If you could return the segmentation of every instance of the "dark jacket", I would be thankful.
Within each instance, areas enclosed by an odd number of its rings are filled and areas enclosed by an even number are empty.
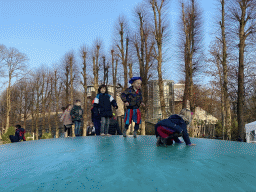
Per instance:
[[[178,115],[172,115],[167,119],[165,119],[161,121],[156,124],[155,129],[156,137],[160,136],[159,135],[157,131],[157,127],[160,125],[170,129],[174,131],[174,132],[178,132],[178,133],[182,132],[182,135],[184,140],[186,144],[186,145],[191,144],[189,136],[187,132],[187,125],[183,119]]]
[[[93,107],[97,108],[99,111],[100,116],[103,117],[112,117],[112,111],[111,104],[112,106],[117,108],[118,107],[116,102],[112,96],[106,93],[102,94],[104,93],[100,93],[95,97]]]
[[[129,104],[129,106],[127,106],[127,109],[137,109],[139,108],[141,103],[143,102],[141,90],[137,90],[137,94],[131,85],[130,87],[125,90],[121,95],[121,98],[124,103],[128,102]]]
[[[15,136],[11,135],[9,137],[12,143],[13,142],[20,142],[21,140],[26,141],[26,139],[24,135],[26,131],[24,130],[26,129],[20,128],[18,129],[16,129]]]
[[[91,116],[92,122],[99,121],[101,120],[101,115],[100,117],[99,109],[96,107],[92,107],[91,110]]]
[[[109,125],[109,134],[114,135],[116,135],[116,131],[118,136],[119,135],[122,135],[122,133],[119,126],[118,122],[113,116],[110,120]]]
[[[71,118],[72,118],[72,122],[77,121],[82,121],[83,119],[83,111],[81,107],[81,106],[74,105],[74,106],[70,112]]]

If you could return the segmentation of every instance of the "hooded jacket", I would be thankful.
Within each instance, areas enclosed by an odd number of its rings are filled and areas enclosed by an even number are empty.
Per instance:
[[[187,125],[184,120],[183,120],[181,116],[174,114],[176,115],[172,115],[167,119],[163,119],[165,120],[160,121],[155,125],[155,129],[156,137],[160,136],[159,135],[157,131],[157,127],[159,126],[163,126],[175,132],[181,133],[182,131],[182,136],[186,144],[187,145],[191,144],[189,136],[187,130]]]

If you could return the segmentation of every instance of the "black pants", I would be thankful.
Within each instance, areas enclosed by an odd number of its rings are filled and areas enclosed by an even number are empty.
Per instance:
[[[71,135],[72,129],[71,131],[72,127],[72,124],[71,126],[69,125],[64,125],[65,129],[65,133],[67,130],[67,136],[73,136]]]
[[[13,135],[10,135],[9,137],[12,143],[15,142],[19,142],[19,138]]]
[[[138,131],[139,127],[139,124],[135,123],[134,130],[134,131]],[[129,124],[125,124],[125,129],[127,130],[129,126]]]

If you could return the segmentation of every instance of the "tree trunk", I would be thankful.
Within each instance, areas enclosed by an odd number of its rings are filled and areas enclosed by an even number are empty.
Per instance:
[[[157,44],[158,50],[157,56],[156,56],[158,63],[157,72],[158,70],[158,80],[159,92],[160,104],[162,115],[162,119],[163,119],[167,118],[166,107],[164,96],[164,89],[162,75],[162,48],[163,30],[164,30],[162,27],[162,19],[161,15],[162,13],[161,11],[164,0],[161,1],[161,5],[159,6],[157,6],[157,2],[154,0],[150,1],[150,3],[151,3],[154,15],[155,29],[154,33]]]
[[[58,112],[59,110],[59,97],[61,85],[58,91],[57,85],[58,85],[57,71],[55,69],[54,74],[54,89],[56,101],[55,116],[55,124],[56,134],[56,138],[60,137],[59,136],[59,122],[58,124],[59,120]]]
[[[117,72],[118,59],[116,59],[116,65],[113,63],[115,63],[114,54],[114,50],[111,50],[111,54],[112,58],[111,62],[112,64],[112,76],[113,80],[114,92],[114,98],[117,102],[117,97],[116,86],[116,82],[117,76],[116,78]],[[115,109],[113,110],[116,115],[116,111],[118,110]]]
[[[245,43],[242,38],[241,40],[240,38],[239,55],[239,62],[238,79],[238,102],[237,107],[238,107],[237,111],[238,123],[239,136],[243,139],[245,138],[244,131],[244,119],[243,115],[244,105],[244,51]]]
[[[83,52],[83,74],[82,72],[83,78],[83,82],[82,84],[84,88],[84,107],[83,122],[84,120],[83,127],[83,136],[86,136],[87,134],[87,126],[88,118],[87,120],[88,115],[87,104],[87,82],[86,67],[86,58],[87,52]]]
[[[239,135],[243,140],[245,139],[244,128],[244,119],[243,115],[244,105],[244,58],[245,40],[246,38],[244,30],[245,30],[245,26],[246,22],[245,21],[246,7],[244,2],[241,2],[241,16],[239,34],[239,59],[238,78],[238,102],[237,107],[238,129]]]
[[[164,96],[164,88],[162,76],[162,70],[161,72],[162,66],[162,51],[160,46],[158,49],[158,58],[159,56],[158,63],[158,68],[157,66],[158,72],[158,79],[159,93],[160,103],[162,115],[162,119],[166,119],[167,117],[166,110],[166,106]]]
[[[41,99],[42,107],[41,115],[42,123],[42,136],[45,132],[45,119],[46,121],[45,116],[45,109],[46,111],[45,107],[46,97],[46,93],[47,89],[46,91],[45,86],[45,75],[43,74],[42,89],[42,101]],[[44,92],[44,88],[45,90]]]
[[[9,78],[9,84],[7,90],[7,108],[6,121],[6,125],[5,134],[8,130],[10,125],[10,118],[11,104],[10,92],[11,86],[11,78]]]
[[[36,140],[38,140],[39,133],[38,128],[39,124],[38,126],[39,111],[39,87],[37,87],[37,93],[36,108],[36,118],[35,122],[36,136]],[[39,86],[38,84],[37,86]]]
[[[229,99],[228,98],[228,80],[227,73],[228,75],[227,62],[227,47],[226,42],[225,23],[225,0],[223,0],[221,1],[222,7],[222,20],[221,24],[222,38],[223,47],[222,48],[222,57],[223,75],[223,92],[224,96],[223,98],[224,106],[225,120],[224,118],[226,130],[228,131],[229,138],[231,138],[231,130],[230,132],[231,127],[231,123],[230,119],[231,119]]]
[[[124,34],[123,23],[120,23],[121,30],[119,31],[120,37],[121,49],[119,46],[119,50],[121,54],[120,59],[121,57],[123,67],[124,69],[124,91],[127,87],[128,89],[128,71],[127,67],[128,47],[128,37],[126,40],[126,51],[125,53],[124,46],[124,36],[123,38]]]
[[[189,32],[187,28],[187,23],[185,19],[185,16],[184,5],[182,2],[182,17],[183,21],[184,31],[186,37],[184,50],[184,54],[185,70],[185,84],[183,100],[182,106],[183,110],[184,108],[188,108],[189,92],[190,84],[189,80],[190,81],[189,75],[190,71],[189,61],[190,55],[189,56],[190,50],[189,52],[190,43],[189,36]]]
[[[69,68],[70,67],[66,66],[66,70],[65,77],[66,75],[65,79],[66,77],[65,86],[65,99],[66,105],[69,104]]]
[[[52,95],[53,91],[53,80],[51,76],[50,83],[51,81],[50,95],[49,99],[48,114],[48,123],[49,133],[53,134],[50,132],[52,131],[51,128],[51,116],[52,104],[52,100],[53,96],[52,98],[53,93]]]
[[[69,60],[70,68],[70,87],[71,85],[70,97],[71,101],[70,102],[73,106],[74,101],[73,94],[73,58],[71,55]]]

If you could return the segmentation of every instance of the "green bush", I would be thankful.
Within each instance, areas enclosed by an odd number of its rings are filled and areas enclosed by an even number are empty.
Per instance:
[[[218,137],[222,137],[223,134],[222,123],[221,121],[218,121],[215,127],[215,136]]]
[[[11,126],[12,127],[9,127],[7,132],[2,135],[2,138],[3,144],[11,143],[9,136],[10,135],[15,135],[16,128]]]
[[[47,132],[43,133],[41,139],[48,139],[53,138],[52,134],[50,133],[45,133]]]
[[[33,134],[32,134],[28,132],[29,133],[25,133],[25,135],[24,135],[26,139],[26,141],[34,140],[31,138],[27,138],[29,137],[33,137]]]

